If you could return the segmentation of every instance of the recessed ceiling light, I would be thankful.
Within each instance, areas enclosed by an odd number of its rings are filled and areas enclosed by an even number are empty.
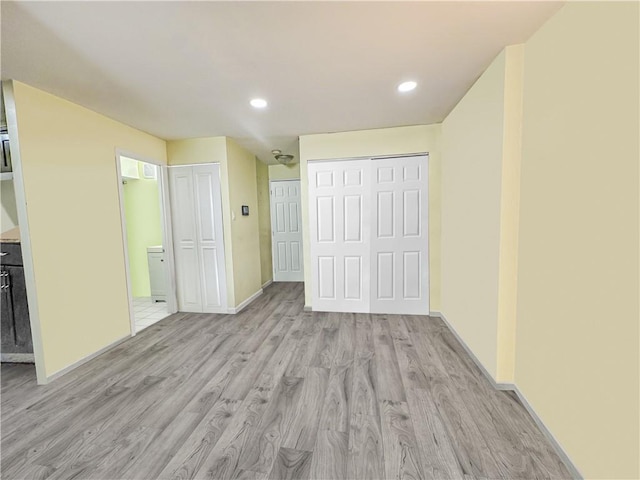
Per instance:
[[[408,92],[414,90],[418,84],[414,81],[407,81],[400,84],[399,84],[397,88],[399,92]]]
[[[251,106],[253,106],[255,108],[265,108],[268,104],[266,100],[259,98],[255,98],[250,101]]]

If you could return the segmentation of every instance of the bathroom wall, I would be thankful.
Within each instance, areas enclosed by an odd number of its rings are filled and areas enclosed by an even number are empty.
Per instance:
[[[136,162],[141,179],[128,179],[123,186],[130,275],[132,293],[134,297],[150,297],[150,286],[147,256],[147,246],[162,245],[163,240],[162,233],[162,224],[158,183],[157,179],[147,179],[142,176],[142,162]]]

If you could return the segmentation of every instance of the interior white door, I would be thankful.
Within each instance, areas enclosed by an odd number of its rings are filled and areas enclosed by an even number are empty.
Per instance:
[[[301,202],[300,197],[300,180],[286,180],[284,181],[274,181],[270,183],[272,244],[273,272],[274,276],[273,280],[277,282],[288,281],[304,281],[302,256]]]
[[[310,209],[310,226],[313,290],[313,309],[318,311],[369,312],[370,285],[369,280],[370,250],[370,220],[368,215],[370,194],[370,162],[366,160],[349,161],[311,162],[308,164]]]
[[[226,277],[224,255],[222,212],[218,163],[205,165],[170,167],[170,195],[174,221],[173,230],[177,282],[178,306],[180,311],[191,312],[226,313]]]
[[[198,251],[195,202],[193,184],[193,171],[191,167],[171,167],[169,171],[170,185],[170,196],[173,221],[172,225],[174,245],[174,250],[178,304],[178,310],[186,312],[203,312],[202,294],[199,270],[200,261]]]
[[[371,243],[371,313],[429,314],[428,235],[428,213],[427,202],[428,180],[428,159],[426,155],[417,156],[377,159],[371,160],[372,172],[372,189],[373,217]]]
[[[204,312],[226,312],[226,281],[225,277],[221,196],[219,164],[201,165],[193,167],[195,197],[196,201],[197,242],[200,261],[200,270],[202,290],[202,304]]]

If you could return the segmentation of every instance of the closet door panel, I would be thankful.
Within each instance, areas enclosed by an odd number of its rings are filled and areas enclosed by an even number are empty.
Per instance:
[[[369,308],[369,240],[370,221],[365,215],[370,203],[368,188],[369,167],[366,160],[353,161],[309,162],[310,227],[313,287],[313,310],[320,311],[366,312]]]
[[[428,178],[427,155],[419,156],[376,159],[371,160],[373,181],[371,187],[372,194],[377,200],[376,206],[377,211],[373,213],[374,225],[372,229],[371,248],[372,278],[371,313],[429,314],[428,255],[428,220],[426,203],[428,188]]]
[[[202,312],[202,297],[201,293],[199,267],[200,263],[197,248],[196,216],[193,206],[194,202],[193,187],[193,173],[190,167],[175,169],[169,169],[171,206],[173,214],[173,234],[175,257],[178,304],[178,310],[188,312]]]
[[[224,265],[221,200],[219,178],[219,164],[197,166],[193,167],[194,177],[195,197],[197,242],[199,251],[203,299],[202,306],[204,312],[222,312],[226,310],[226,284],[224,276]]]

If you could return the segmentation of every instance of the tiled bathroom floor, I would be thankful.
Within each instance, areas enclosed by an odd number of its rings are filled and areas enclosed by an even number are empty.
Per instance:
[[[135,297],[133,301],[136,333],[168,316],[167,309],[167,304],[164,302],[152,302],[151,297]]]

